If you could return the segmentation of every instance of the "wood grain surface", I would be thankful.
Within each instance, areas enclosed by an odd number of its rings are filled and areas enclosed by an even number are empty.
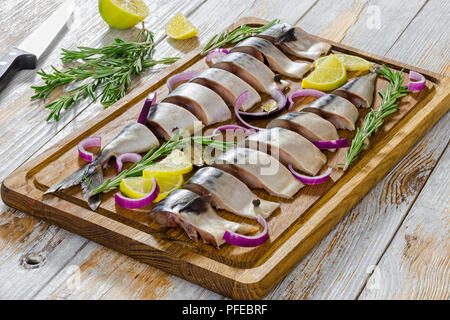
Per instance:
[[[13,298],[220,298],[216,294],[154,269],[65,231],[3,206],[0,222],[0,274],[6,281],[0,285],[0,297]],[[187,13],[200,30],[199,38],[179,45],[162,37],[157,47],[157,55],[176,55],[185,52],[198,41],[204,45],[210,36],[241,16],[255,15],[269,19],[276,17],[288,22],[295,23],[316,34],[364,49],[363,45],[382,48],[382,51],[369,50],[404,62],[412,56],[410,63],[433,71],[448,73],[448,48],[442,40],[445,20],[448,10],[445,1],[412,1],[402,7],[402,16],[397,14],[400,1],[349,1],[348,2],[321,1],[298,1],[295,11],[275,1],[235,1],[226,9],[218,1],[190,2]],[[424,186],[446,147],[449,138],[445,130],[449,120],[447,115],[406,156],[303,261],[268,297],[273,299],[296,298],[335,298],[356,299],[366,285],[369,274],[387,250],[392,239]],[[46,112],[37,104],[32,104],[25,110],[11,110],[11,102],[27,100],[30,94],[29,85],[37,80],[33,72],[23,72],[9,85],[15,90],[4,90],[0,95],[0,109],[2,113],[0,129],[0,142],[2,146],[0,156],[5,164],[0,171],[0,179],[4,178],[26,159],[75,132],[83,123],[102,111],[99,105],[80,106],[57,126],[43,123]],[[113,34],[131,38],[130,32],[110,31],[98,17],[95,1],[79,1],[75,22],[40,64],[45,67],[58,63],[59,47],[73,47],[77,44],[98,45],[103,37],[109,42]],[[37,5],[27,6],[27,1],[10,1],[0,14],[2,22],[6,18],[20,22],[26,12],[27,22],[37,23],[57,8],[56,1],[39,1]],[[23,23],[16,22],[1,30],[0,54],[19,41],[29,31]],[[22,257],[35,252],[46,259],[36,268],[25,268],[21,265]],[[367,18],[373,10],[373,6],[378,6],[382,13],[380,29],[368,29]],[[163,19],[171,15],[181,5],[175,4],[171,9],[156,0],[153,13]],[[418,49],[411,43],[416,38],[441,45],[442,50],[436,52],[431,44]],[[72,270],[80,270],[81,283],[75,289],[67,284],[78,271]],[[123,272],[138,268],[143,271],[132,279],[124,280]],[[22,128],[6,127],[12,121],[26,122]],[[392,205],[380,199],[383,194],[389,199],[396,199]],[[429,28],[421,28],[421,20],[428,18]],[[441,287],[449,284],[441,279],[432,285]],[[112,261],[119,272],[115,273],[105,261]],[[418,167],[405,165],[418,158]],[[156,22],[154,30],[162,30],[161,23]],[[83,18],[90,23],[75,23]]]

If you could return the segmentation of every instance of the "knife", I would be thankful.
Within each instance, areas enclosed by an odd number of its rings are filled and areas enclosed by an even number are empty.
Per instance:
[[[66,24],[73,12],[74,8],[74,0],[67,0],[43,23],[19,45],[10,49],[0,60],[0,91],[4,88],[15,74],[22,69],[35,69],[37,65],[37,61],[41,56],[45,50]]]

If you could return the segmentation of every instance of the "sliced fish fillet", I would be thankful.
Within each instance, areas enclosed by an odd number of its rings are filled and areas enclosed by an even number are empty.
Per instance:
[[[277,46],[283,51],[288,54],[290,54],[300,58],[304,58],[314,60],[327,53],[331,49],[331,45],[328,44],[319,40],[302,29],[298,27],[294,27],[286,23],[281,24],[277,24],[257,35],[257,36],[265,39],[271,42]]]
[[[366,108],[371,107],[373,101],[375,85],[375,81],[377,77],[377,73],[373,72],[366,75],[353,79],[341,87],[335,90],[332,94],[338,95],[345,98],[349,100],[357,107],[361,107]]]
[[[96,210],[101,202],[101,194],[91,196],[90,192],[103,183],[103,173],[102,169],[106,166],[110,158],[128,152],[141,153],[146,152],[155,147],[159,147],[159,142],[155,135],[144,125],[139,123],[132,123],[128,125],[102,149],[93,162],[87,164],[69,176],[50,187],[45,194],[67,189],[81,183],[83,195],[92,210]]]
[[[265,64],[252,56],[248,54],[239,52],[233,52],[218,60],[212,67],[222,69],[233,73],[248,83],[259,92],[270,94],[276,89],[285,89],[289,84],[285,81],[280,79]]]
[[[182,227],[191,240],[198,241],[199,234],[203,241],[214,246],[218,247],[224,243],[223,237],[226,230],[245,234],[257,231],[258,227],[247,224],[229,221],[219,216],[210,205],[207,197],[202,197],[191,191],[183,189],[178,189],[171,192],[166,198],[162,200],[153,208],[149,214],[150,218],[165,227]]]
[[[244,183],[229,173],[213,167],[205,167],[196,172],[182,187],[204,196],[210,196],[212,205],[219,209],[223,209],[244,217],[254,219],[260,214],[265,218],[269,217],[273,211],[279,207],[279,203],[264,200],[255,195]]]
[[[313,113],[309,112],[294,111],[285,114],[269,122],[267,128],[279,127],[294,131],[311,141],[335,140],[340,138],[334,125],[330,122]]]
[[[234,175],[238,178],[242,180],[251,187],[265,189],[269,194],[284,198],[290,198],[302,188],[303,184],[299,181],[295,179],[288,169],[275,158],[263,152],[257,150],[237,147],[229,149],[224,153],[218,156],[213,159],[213,166],[228,172]]]
[[[316,175],[326,162],[327,160],[326,156],[311,142],[296,132],[283,128],[274,127],[270,129],[260,131],[247,137],[247,138],[241,142],[248,148],[258,149],[259,150],[270,154],[276,158],[279,158],[280,162],[287,166],[290,164],[295,168],[313,176]]]
[[[197,76],[190,81],[200,84],[209,88],[216,92],[229,106],[234,106],[235,102],[239,95],[246,91],[249,91],[249,99],[242,105],[241,110],[246,111],[252,108],[257,103],[261,102],[261,98],[257,91],[246,82],[234,74],[224,70],[215,68],[210,68],[203,71]]]
[[[346,99],[336,95],[332,94],[328,94],[319,98],[301,110],[303,111],[312,112],[317,114],[334,124],[337,129],[355,130],[355,124],[359,116],[359,113],[356,107],[350,102]]]
[[[254,37],[250,37],[237,44],[230,52],[242,52],[253,56],[262,62],[268,61],[267,62],[269,66],[273,71],[292,78],[301,79],[306,72],[310,70],[311,64],[303,62],[295,62],[290,59],[281,51],[269,41],[263,38]]]
[[[164,102],[151,107],[147,120],[147,123],[153,132],[159,137],[165,140],[169,140],[174,135],[178,132],[182,134],[187,133],[188,135],[192,135],[195,129],[203,128],[203,124],[191,113],[185,109],[177,105],[170,103],[164,103]]]
[[[231,119],[231,113],[228,107],[220,96],[212,90],[206,87],[196,83],[186,83],[179,86],[166,97],[162,102],[172,103],[187,109],[206,125],[222,122]]]

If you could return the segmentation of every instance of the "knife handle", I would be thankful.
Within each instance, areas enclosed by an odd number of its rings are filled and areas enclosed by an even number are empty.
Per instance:
[[[16,48],[11,48],[0,60],[0,91],[5,87],[14,75],[14,74],[23,69],[32,69],[36,68],[37,62],[37,57],[32,54]]]

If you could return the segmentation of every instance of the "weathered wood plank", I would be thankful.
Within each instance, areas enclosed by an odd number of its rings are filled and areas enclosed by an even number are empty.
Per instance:
[[[0,284],[0,297],[9,298],[31,298],[56,274],[63,271],[64,267],[88,241],[83,238],[19,212],[8,208],[0,201],[0,208],[3,212],[0,216],[0,224],[4,229],[0,237],[2,245],[2,254],[0,260],[0,275],[9,281]],[[29,86],[36,78],[34,72],[23,72],[15,78],[8,88],[4,90],[6,97],[1,99],[0,112],[10,116],[1,118],[0,122],[6,121],[0,125],[0,142],[2,146],[0,153],[0,157],[5,164],[0,172],[0,181],[49,140],[68,123],[72,125],[64,131],[61,137],[69,134],[78,128],[84,120],[94,117],[97,113],[102,111],[102,107],[97,104],[92,104],[85,119],[68,119],[57,125],[47,124],[44,120],[46,111],[38,104],[31,105],[28,110],[8,110],[15,100],[8,99],[16,94],[21,95],[20,99],[28,99],[31,94]],[[61,47],[74,47],[76,44],[94,46],[109,42],[115,37],[134,39],[136,33],[109,29],[106,25],[98,16],[96,0],[90,2],[80,2],[75,12],[74,22],[70,27],[70,31],[55,46],[40,65],[48,66],[58,61]],[[175,9],[188,13],[197,7],[203,1],[192,1],[187,4],[183,1],[171,1],[169,5],[164,1],[156,1],[149,7],[159,17],[166,20],[172,15]],[[20,266],[20,260],[22,256],[31,252],[40,253],[48,260],[42,268],[25,270]],[[157,28],[156,32],[161,36],[163,27],[158,19],[146,24],[150,28]],[[42,17],[37,10],[28,19],[38,22]],[[16,239],[7,237],[11,232],[17,235]],[[27,126],[17,126],[17,123],[27,122]],[[167,54],[172,54],[170,47],[165,49]],[[50,144],[56,143],[59,139],[54,139]],[[24,8],[33,6],[24,4]],[[13,86],[15,90],[7,90]],[[28,289],[33,286],[33,290]]]
[[[450,149],[447,148],[438,164],[430,176],[423,190],[409,212],[403,224],[396,234],[391,244],[374,270],[359,298],[364,299],[422,299],[427,300],[431,299],[448,300],[450,296],[449,282],[450,278],[450,250],[449,245],[450,205],[449,201],[450,185],[445,179],[450,169]]]
[[[395,166],[385,178],[376,185],[372,190],[336,227],[329,235],[322,240],[284,280],[267,298],[296,299],[355,299],[363,288],[368,277],[373,270],[402,221],[411,205],[424,185],[429,175],[438,161],[447,142],[450,138],[450,134],[446,128],[450,119],[450,114],[446,114],[420,142]]]

